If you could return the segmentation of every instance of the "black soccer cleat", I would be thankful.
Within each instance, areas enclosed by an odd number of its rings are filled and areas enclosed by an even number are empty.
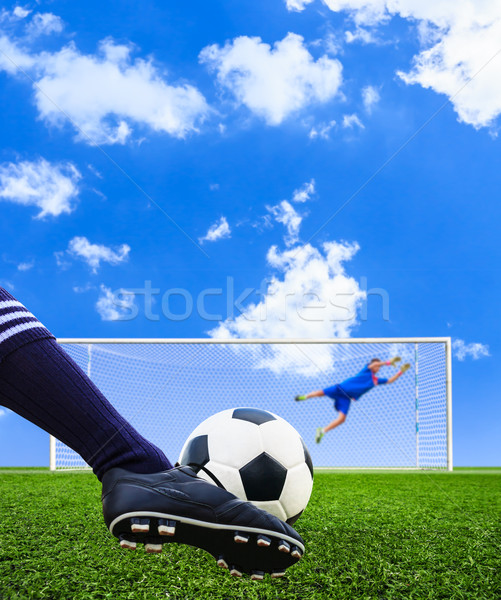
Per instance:
[[[173,542],[186,544],[206,550],[216,559],[218,566],[228,570],[232,576],[239,577],[244,573],[257,580],[263,579],[265,573],[270,573],[272,577],[282,577],[287,568],[296,563],[305,552],[303,540],[294,529],[276,517],[247,502],[241,501],[229,492],[203,480],[190,467],[183,466],[153,474],[137,474],[118,468],[112,469],[104,475],[102,496],[104,519],[111,533],[120,540],[122,548],[135,549],[138,543],[142,543],[146,552],[156,553],[161,552],[163,544]]]

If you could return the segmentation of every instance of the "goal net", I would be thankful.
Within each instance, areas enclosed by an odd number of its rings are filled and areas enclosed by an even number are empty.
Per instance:
[[[288,420],[299,432],[308,445],[315,467],[352,468],[419,468],[452,469],[450,351],[450,338],[431,339],[284,341],[226,340],[59,340],[63,347],[125,418],[144,436],[157,445],[175,462],[186,438],[199,423],[214,413],[228,408],[249,406],[269,410]],[[393,384],[378,386],[352,404],[345,423],[327,435],[319,445],[314,442],[315,428],[329,424],[336,416],[332,400],[326,397],[295,403],[294,396],[330,386],[354,375],[375,357],[385,360],[398,355],[412,367]],[[51,438],[51,469],[87,467],[80,456],[59,441]],[[379,371],[378,377],[390,377],[397,370],[387,365]]]

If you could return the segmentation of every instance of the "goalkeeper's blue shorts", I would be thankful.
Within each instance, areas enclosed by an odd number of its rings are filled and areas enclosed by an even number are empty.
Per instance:
[[[351,399],[346,393],[340,386],[336,384],[323,390],[324,394],[334,400],[334,406],[337,411],[343,413],[347,415],[350,408],[351,403]]]

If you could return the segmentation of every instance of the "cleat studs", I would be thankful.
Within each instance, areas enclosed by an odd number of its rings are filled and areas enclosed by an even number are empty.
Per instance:
[[[235,532],[234,539],[235,542],[238,543],[247,543],[249,540],[249,536],[244,534],[240,534],[239,532]]]
[[[146,519],[133,518],[129,521],[131,521],[131,531],[134,533],[145,533],[149,532],[149,528],[150,520]]]
[[[285,571],[273,571],[271,574],[271,578],[279,578],[284,576],[285,575]]]
[[[232,566],[230,570],[230,575],[234,577],[238,577],[238,578],[242,577],[242,573],[236,566]]]
[[[251,580],[263,580],[264,578],[264,573],[263,571],[254,570],[251,574]]]
[[[222,556],[220,557],[219,557],[216,564],[220,567],[226,569],[228,569],[229,568],[227,563]]]
[[[136,542],[125,539],[123,536],[120,536],[120,540],[119,541],[121,548],[135,550],[137,545]]]
[[[147,553],[161,553],[162,551],[162,544],[146,543],[145,542],[144,548]]]
[[[290,545],[286,542],[282,540],[279,543],[278,550],[281,552],[286,553],[290,553]]]
[[[302,558],[302,554],[299,548],[294,546],[291,552],[291,556],[297,559],[298,559]]]
[[[260,547],[269,547],[271,544],[271,539],[268,537],[263,535],[259,535],[257,538],[257,545]]]
[[[176,522],[171,520],[159,519],[158,524],[158,535],[174,536],[176,528]]]

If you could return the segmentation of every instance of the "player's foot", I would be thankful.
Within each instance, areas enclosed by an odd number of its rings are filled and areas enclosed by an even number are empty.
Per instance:
[[[320,442],[325,434],[323,429],[322,427],[318,427],[316,431],[315,437],[315,441],[317,444],[320,443]]]
[[[307,399],[306,396],[307,395],[298,395],[295,397],[295,401],[303,401]]]
[[[263,579],[265,573],[270,573],[272,577],[282,577],[287,568],[297,562],[304,553],[304,541],[294,529],[279,519],[247,502],[241,501],[229,492],[197,477],[194,471],[188,467],[183,466],[166,471],[149,475],[133,473],[119,468],[112,469],[103,476],[103,510],[105,521],[111,533],[118,538],[123,548],[134,549],[138,543],[143,543],[146,552],[161,552],[162,544],[170,542],[182,543],[204,549],[216,559],[218,566],[229,570],[231,575],[239,577],[244,573],[249,573],[252,579]]]

